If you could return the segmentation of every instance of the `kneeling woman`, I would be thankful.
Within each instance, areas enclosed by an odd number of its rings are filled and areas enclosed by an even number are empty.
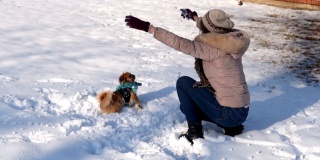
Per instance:
[[[247,118],[249,110],[250,97],[243,70],[242,57],[249,46],[250,42],[249,36],[244,32],[233,28],[234,24],[229,17],[224,11],[216,9],[210,10],[202,17],[198,17],[196,12],[188,9],[182,9],[182,17],[194,20],[201,33],[193,40],[189,40],[178,36],[160,27],[155,27],[148,22],[144,21],[132,16],[126,16],[125,21],[127,26],[131,28],[142,30],[153,34],[156,39],[170,47],[195,58],[195,67],[200,79],[198,82],[188,76],[183,76],[178,79],[176,87],[180,103],[180,108],[187,120],[189,129],[186,133],[181,135],[187,138],[193,145],[193,140],[199,138],[203,138],[202,120],[214,123],[224,129],[226,135],[233,136],[240,134],[244,128],[242,124]]]

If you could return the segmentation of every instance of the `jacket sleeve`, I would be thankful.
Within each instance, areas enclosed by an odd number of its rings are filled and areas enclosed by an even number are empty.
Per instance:
[[[183,53],[192,56],[196,58],[199,58],[206,61],[211,61],[218,58],[224,54],[223,52],[218,49],[211,46],[203,42],[194,41],[184,38],[178,36],[173,33],[159,27],[156,27],[154,33],[154,38],[165,44],[170,47]]]
[[[200,28],[201,24],[201,21],[202,17],[198,17],[197,22],[196,20],[196,25],[200,30],[201,26]]]

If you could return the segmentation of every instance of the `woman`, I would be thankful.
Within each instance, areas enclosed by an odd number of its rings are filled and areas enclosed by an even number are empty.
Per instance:
[[[198,17],[196,12],[189,9],[181,9],[183,18],[191,19],[195,21],[201,32],[194,40],[189,40],[178,36],[160,27],[155,27],[148,22],[144,21],[132,16],[125,16],[126,25],[132,28],[142,30],[150,33],[159,41],[179,51],[195,58],[195,67],[200,79],[199,83],[189,77],[185,76],[178,78],[176,87],[180,103],[180,109],[185,116],[188,123],[188,131],[179,137],[183,136],[193,144],[193,140],[199,138],[203,138],[202,120],[214,123],[223,128],[226,135],[233,136],[240,134],[244,128],[242,124],[247,118],[249,110],[250,97],[243,70],[242,61],[242,56],[248,48],[250,43],[250,37],[244,32],[239,30],[233,29],[234,25],[229,16],[224,11],[216,9],[210,10],[202,17]]]

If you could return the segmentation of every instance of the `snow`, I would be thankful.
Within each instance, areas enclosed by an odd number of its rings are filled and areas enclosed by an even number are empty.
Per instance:
[[[296,33],[293,24],[311,26],[308,20],[314,20],[313,25],[319,26],[319,11],[291,10],[249,3],[239,6],[236,0],[194,2],[179,0],[162,0],[156,1],[146,0],[124,1],[98,0],[27,0],[0,0],[0,112],[0,160],[73,159],[151,159],[155,160],[192,159],[280,159],[311,160],[320,158],[319,136],[320,130],[320,91],[318,83],[308,83],[304,77],[298,79],[289,66],[304,60],[299,53],[309,49],[298,46],[296,39],[290,39],[287,35]],[[197,79],[193,66],[194,59],[165,46],[146,33],[128,28],[124,22],[124,17],[129,14],[136,16],[153,24],[167,29],[185,38],[193,39],[199,32],[192,21],[188,21],[180,17],[179,8],[188,8],[196,10],[200,16],[213,7],[221,9],[232,15],[237,28],[247,31],[251,37],[251,44],[243,59],[244,68],[251,95],[251,103],[249,116],[244,124],[246,129],[243,134],[233,137],[223,135],[222,130],[214,124],[203,122],[205,139],[197,139],[192,147],[185,138],[179,139],[178,135],[188,130],[185,119],[179,108],[179,103],[175,88],[175,82],[179,76],[187,75]],[[115,89],[118,84],[118,76],[125,71],[133,72],[142,84],[137,92],[144,108],[140,110],[126,107],[120,114],[101,115],[96,97],[99,92],[106,89]],[[319,53],[319,44],[309,48],[311,53]],[[306,44],[312,45],[320,43],[315,41]],[[320,77],[312,72],[311,77]],[[319,39],[318,33],[311,35]]]

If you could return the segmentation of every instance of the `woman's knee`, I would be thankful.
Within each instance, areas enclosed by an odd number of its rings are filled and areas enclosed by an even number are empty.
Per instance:
[[[182,85],[185,84],[195,81],[195,79],[194,81],[191,77],[185,76],[181,76],[183,77],[179,77],[176,83],[176,85],[177,87]]]

